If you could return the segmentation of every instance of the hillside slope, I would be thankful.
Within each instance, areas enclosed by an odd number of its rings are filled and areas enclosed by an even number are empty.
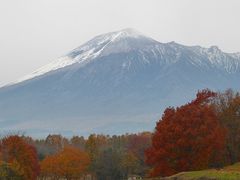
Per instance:
[[[145,179],[148,180],[239,180],[240,178],[240,163],[236,163],[236,164],[229,166],[226,167],[222,169],[216,170],[217,169],[204,170],[200,171],[184,172],[174,175],[170,177],[161,178],[157,178]]]
[[[161,43],[131,29],[125,29],[120,31],[100,35],[49,64],[7,86],[0,89],[0,114],[1,130],[19,130],[38,136],[59,132],[65,135],[71,135],[77,133],[85,135],[92,133],[102,133],[119,134],[129,132],[135,132],[154,129],[155,121],[159,119],[163,110],[168,106],[175,106],[186,102],[193,98],[197,90],[207,88],[214,90],[222,90],[227,88],[240,89],[240,53],[225,53],[216,47],[204,48],[197,46],[189,47],[172,42],[168,43]]]

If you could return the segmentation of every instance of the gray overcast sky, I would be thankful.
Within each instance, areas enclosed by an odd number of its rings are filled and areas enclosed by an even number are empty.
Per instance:
[[[199,45],[207,47],[214,45],[227,52],[233,52],[240,51],[240,0],[0,0],[0,85],[13,81],[25,75],[46,64],[76,47],[80,45],[94,36],[103,33],[118,30],[129,27],[137,30],[161,42],[175,41],[182,44],[189,45]]]

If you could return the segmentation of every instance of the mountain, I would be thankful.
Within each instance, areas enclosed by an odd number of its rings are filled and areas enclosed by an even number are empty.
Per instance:
[[[36,136],[43,136],[49,133],[61,133],[65,135],[79,134],[86,135],[90,133],[104,133],[117,134],[129,132],[135,132],[153,129],[163,110],[168,106],[176,106],[191,100],[199,89],[208,88],[215,90],[223,90],[229,88],[240,90],[240,53],[225,53],[215,46],[208,48],[197,46],[184,46],[174,42],[166,43],[161,43],[132,29],[125,29],[97,36],[91,40],[51,63],[7,86],[0,88],[0,123],[2,131],[19,131]]]

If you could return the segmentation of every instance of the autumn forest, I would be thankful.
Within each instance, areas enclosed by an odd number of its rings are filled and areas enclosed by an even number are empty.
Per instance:
[[[178,107],[169,107],[164,111],[153,132],[140,132],[136,134],[112,135],[92,134],[87,137],[79,136],[74,136],[70,138],[66,138],[59,134],[48,135],[45,139],[36,139],[19,134],[9,134],[1,137],[0,146],[0,180],[6,180],[10,179],[19,180],[56,180],[60,179],[73,180],[122,180],[134,175],[145,178],[152,177],[162,177],[169,176],[184,171],[200,170],[212,168],[220,168],[224,166],[233,164],[240,161],[240,94],[231,90],[227,90],[224,92],[215,92],[205,89],[197,93],[195,99],[188,103]]]

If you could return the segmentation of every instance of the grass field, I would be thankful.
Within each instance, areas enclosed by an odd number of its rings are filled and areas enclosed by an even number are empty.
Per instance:
[[[228,166],[224,168],[219,170],[213,169],[198,171],[184,172],[174,175],[170,177],[163,178],[159,178],[147,179],[150,180],[240,180],[240,163],[238,163],[231,166]]]

